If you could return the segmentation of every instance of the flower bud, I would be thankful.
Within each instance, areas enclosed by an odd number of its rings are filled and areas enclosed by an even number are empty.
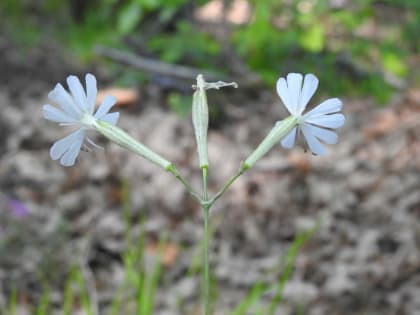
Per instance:
[[[221,87],[232,86],[237,88],[237,84],[234,82],[227,83],[222,81],[212,82],[206,82],[204,79],[202,74],[197,75],[197,85],[193,86],[196,90],[193,95],[192,114],[192,119],[196,138],[198,155],[199,157],[199,164],[201,169],[208,168],[207,134],[209,122],[209,113],[206,92],[207,89],[220,89]]]
[[[200,168],[208,168],[207,136],[208,127],[209,121],[209,117],[207,99],[205,88],[205,82],[203,77],[201,74],[197,76],[197,83],[196,90],[193,95],[192,114],[192,118],[195,134],[197,144],[197,148],[199,159],[199,164]]]

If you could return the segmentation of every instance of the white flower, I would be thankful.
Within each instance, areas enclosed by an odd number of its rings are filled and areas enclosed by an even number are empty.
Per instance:
[[[55,142],[50,150],[50,155],[53,160],[60,160],[60,164],[64,166],[73,166],[80,151],[85,139],[86,131],[92,129],[97,120],[105,121],[113,125],[117,123],[119,117],[119,113],[108,113],[111,108],[116,102],[115,97],[107,95],[95,114],[93,114],[95,106],[97,91],[96,79],[94,75],[90,74],[86,74],[86,93],[78,78],[74,76],[70,76],[66,79],[71,95],[66,91],[61,84],[57,84],[53,90],[49,93],[48,98],[59,105],[61,109],[48,105],[43,105],[43,115],[45,119],[60,123],[60,125],[76,125],[78,129],[62,139]],[[87,142],[96,146],[90,139],[86,137]]]
[[[345,119],[343,114],[339,113],[343,103],[337,98],[328,99],[303,115],[303,113],[309,101],[316,91],[319,82],[316,76],[312,74],[306,74],[304,80],[302,75],[297,73],[289,73],[286,78],[280,78],[277,82],[277,92],[291,115],[298,118],[298,125],[295,127],[282,139],[281,144],[284,148],[292,148],[295,144],[297,132],[301,130],[310,149],[314,154],[321,155],[325,154],[326,150],[321,141],[328,144],[333,144],[337,142],[337,134],[329,129],[336,129],[343,126]]]

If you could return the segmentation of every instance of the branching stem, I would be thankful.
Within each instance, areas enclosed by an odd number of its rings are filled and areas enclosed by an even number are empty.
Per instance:
[[[226,191],[240,176],[246,172],[247,168],[244,167],[244,165],[241,165],[241,166],[238,170],[224,185],[214,196],[213,198],[208,201],[209,207],[211,207]]]
[[[183,185],[195,200],[200,204],[202,204],[202,199],[194,190],[187,181],[183,177],[173,164],[171,164],[170,167],[167,168],[167,171],[173,174],[176,179]]]

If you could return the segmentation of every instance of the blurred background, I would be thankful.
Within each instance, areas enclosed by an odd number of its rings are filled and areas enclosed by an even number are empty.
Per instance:
[[[199,207],[169,174],[92,133],[92,138],[105,149],[81,153],[75,166],[66,169],[48,157],[51,144],[69,131],[43,119],[41,109],[54,85],[73,73],[82,80],[88,71],[98,76],[99,101],[107,94],[116,95],[121,116],[119,126],[175,164],[196,188],[201,184],[190,116],[192,88],[197,74],[203,73],[208,80],[238,81],[239,88],[208,92],[210,111],[209,151],[210,165],[210,190],[213,194],[235,172],[241,162],[261,140],[276,121],[288,115],[274,89],[276,80],[290,72],[313,73],[321,80],[312,105],[334,96],[343,99],[346,124],[339,132],[339,144],[330,147],[327,157],[311,156],[301,145],[289,151],[276,147],[250,171],[239,179],[213,208],[211,259],[213,305],[215,314],[420,315],[420,2],[416,0],[195,0],[37,0],[1,0],[0,9],[0,314],[168,314],[201,314],[200,283],[202,251],[202,214]]]

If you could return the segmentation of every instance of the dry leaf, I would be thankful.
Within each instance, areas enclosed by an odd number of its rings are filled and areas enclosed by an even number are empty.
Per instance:
[[[231,4],[227,7],[226,12],[226,18],[227,22],[234,24],[243,24],[247,23],[250,19],[251,15],[251,6],[247,1],[243,0],[233,0]],[[195,16],[198,20],[212,22],[222,22],[224,13],[223,1],[219,0],[213,0],[196,10]]]
[[[394,111],[390,110],[386,110],[375,117],[375,118],[371,126],[363,129],[363,131],[368,138],[374,138],[385,135],[389,133],[394,130],[398,124],[400,120],[398,116]]]
[[[290,165],[294,168],[303,173],[307,173],[310,169],[311,165],[308,159],[308,154],[311,154],[297,151],[292,151],[288,156],[288,161]]]
[[[416,107],[420,107],[420,89],[410,89],[407,94],[407,99],[410,104],[416,106]]]
[[[111,95],[115,97],[116,97],[117,101],[116,105],[119,106],[124,106],[131,105],[139,101],[139,93],[136,89],[128,88],[108,88],[99,91],[98,94],[96,102],[97,102],[97,105],[101,104],[104,99],[107,95]]]
[[[166,243],[163,245],[162,256],[162,262],[163,266],[168,267],[172,265],[176,260],[178,256],[179,252],[179,251],[178,247],[174,244],[170,243]],[[156,255],[159,249],[159,246],[157,242],[156,242],[149,244],[146,249],[148,253],[153,254],[151,255]]]

